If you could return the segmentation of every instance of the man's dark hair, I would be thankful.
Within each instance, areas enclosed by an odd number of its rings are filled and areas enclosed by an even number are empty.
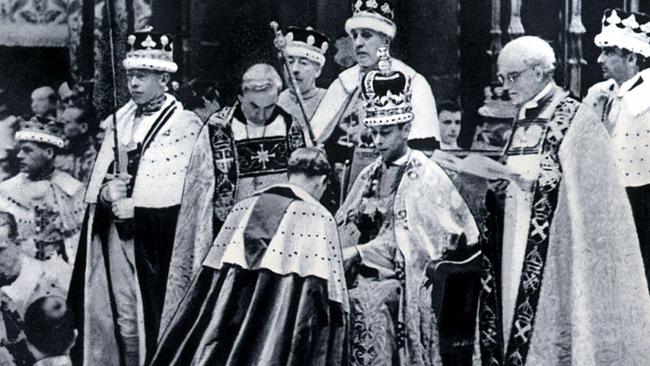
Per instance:
[[[24,331],[27,341],[41,352],[51,357],[63,355],[71,348],[75,339],[75,335],[73,317],[67,306],[65,299],[58,296],[46,296],[37,299],[29,305],[25,313],[24,320]]]
[[[456,103],[453,101],[449,100],[445,100],[440,102],[437,106],[437,112],[439,113],[443,111],[455,112],[459,112],[462,111],[461,107]]]
[[[640,54],[636,53],[636,65],[640,68],[638,69],[642,70],[650,66],[647,58]],[[625,48],[621,48],[621,53],[623,57],[625,57],[629,55],[635,53]]]
[[[332,168],[324,151],[315,147],[307,147],[296,149],[291,155],[288,162],[288,171],[289,175],[299,173],[304,174],[309,177],[325,175],[329,177],[332,172]]]
[[[1,224],[6,221],[6,224],[9,228],[8,238],[13,241],[15,241],[16,240],[18,236],[18,232],[17,225],[15,218],[11,213],[4,211],[0,211],[0,224]]]
[[[178,98],[185,108],[192,110],[204,107],[204,98],[209,101],[219,101],[220,94],[218,90],[218,85],[216,81],[205,79],[193,79],[186,84],[180,87],[176,93]]]
[[[99,128],[99,122],[97,116],[96,109],[92,103],[88,103],[84,104],[80,103],[78,104],[74,103],[74,104],[67,106],[66,109],[71,108],[81,110],[82,112],[78,118],[77,123],[86,123],[88,127],[86,134],[93,136],[98,132]]]
[[[58,102],[59,98],[57,93],[55,92],[53,93],[48,95],[48,100],[50,104],[56,104]]]

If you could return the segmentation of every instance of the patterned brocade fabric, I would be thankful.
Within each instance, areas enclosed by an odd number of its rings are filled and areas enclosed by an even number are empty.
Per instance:
[[[493,192],[489,198],[490,213],[487,220],[492,234],[489,246],[485,248],[483,284],[480,313],[481,351],[484,365],[627,365],[648,363],[650,316],[650,297],[645,289],[643,267],[629,204],[618,180],[607,133],[595,114],[575,101],[565,98],[559,103],[546,127],[543,147],[530,210],[529,225],[521,274],[509,333],[502,331],[502,306],[506,306],[503,300],[502,282],[507,262],[500,257],[504,226],[513,225],[511,221],[504,222],[498,203],[499,192]]]

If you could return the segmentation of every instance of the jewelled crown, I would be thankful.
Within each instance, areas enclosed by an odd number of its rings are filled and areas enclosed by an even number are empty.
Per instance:
[[[152,32],[150,28],[127,35],[127,53],[122,65],[127,69],[147,69],[172,73],[176,72],[178,68],[177,64],[173,62],[173,45],[171,37],[167,35]]]
[[[21,121],[19,129],[15,135],[16,142],[25,141],[42,143],[55,146],[59,148],[65,148],[66,142],[64,132],[64,127],[63,123],[58,122],[52,119],[36,116],[26,121]]]
[[[323,34],[310,27],[305,28],[293,27],[294,26],[288,28],[285,37],[287,44],[286,48],[288,55],[296,57],[304,57],[322,66],[325,64],[325,54],[329,46],[329,39]]]
[[[481,116],[490,118],[507,119],[513,119],[516,115],[517,111],[517,107],[513,104],[507,91],[503,89],[502,85],[498,84],[493,84],[484,88],[484,94],[485,96],[484,105],[480,107],[478,111]]]
[[[410,79],[400,72],[391,69],[390,58],[387,48],[383,47],[378,50],[379,62],[379,70],[372,70],[365,75],[362,82],[362,97],[366,114],[364,124],[369,127],[373,126],[390,125],[408,122],[413,119],[413,115],[411,105],[411,90]]]
[[[628,50],[646,57],[650,57],[650,17],[642,13],[629,13],[619,9],[607,9],[604,13],[602,20],[602,27],[601,32],[595,38],[595,44],[599,47],[617,47]]]
[[[367,28],[385,34],[391,38],[394,38],[396,31],[396,26],[394,22],[395,0],[353,0],[352,3],[353,16],[346,21],[345,26],[346,33],[350,34],[352,29]]]

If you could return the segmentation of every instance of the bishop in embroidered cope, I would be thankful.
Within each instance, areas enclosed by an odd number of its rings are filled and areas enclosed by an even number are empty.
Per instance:
[[[618,179],[607,133],[598,116],[556,85],[552,78],[555,62],[553,50],[546,42],[536,37],[525,36],[509,43],[498,56],[499,75],[519,110],[504,156],[506,166],[512,173],[505,188],[503,184],[487,194],[489,240],[483,248],[484,260],[480,314],[481,354],[484,365],[628,365],[649,363],[650,301],[630,206]]]
[[[175,256],[172,260],[167,295],[168,303],[164,308],[163,324],[167,323],[190,283],[192,277],[200,267],[201,262],[233,206],[257,191],[273,184],[287,182],[287,165],[290,154],[296,149],[305,145],[305,133],[291,115],[276,105],[282,84],[280,77],[272,65],[258,64],[249,68],[242,77],[242,87],[238,104],[232,108],[226,107],[211,118],[201,131],[193,151],[188,170],[174,243]]]
[[[348,308],[340,243],[335,222],[331,214],[317,201],[324,190],[331,168],[324,153],[316,147],[296,149],[288,163],[288,182],[272,185],[239,202],[233,207],[170,322],[161,339],[161,344],[151,366],[252,365],[323,366],[345,364]]]

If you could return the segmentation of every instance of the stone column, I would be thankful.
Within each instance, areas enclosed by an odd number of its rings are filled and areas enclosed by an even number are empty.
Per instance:
[[[582,7],[581,0],[573,0],[571,8],[570,21],[568,32],[569,39],[568,50],[568,74],[569,82],[568,84],[570,91],[579,96],[581,92],[581,70],[583,65],[587,65],[583,57],[582,42],[582,35],[586,33],[586,30],[583,24],[581,15],[582,11]]]
[[[511,0],[511,8],[510,21],[508,29],[508,32],[511,38],[514,39],[525,34],[525,30],[522,23],[521,16],[521,8],[522,0]]]
[[[491,0],[491,13],[490,42],[490,49],[486,52],[490,55],[492,64],[491,79],[496,82],[497,78],[497,59],[502,47],[501,34],[502,36],[501,25],[501,0]]]

